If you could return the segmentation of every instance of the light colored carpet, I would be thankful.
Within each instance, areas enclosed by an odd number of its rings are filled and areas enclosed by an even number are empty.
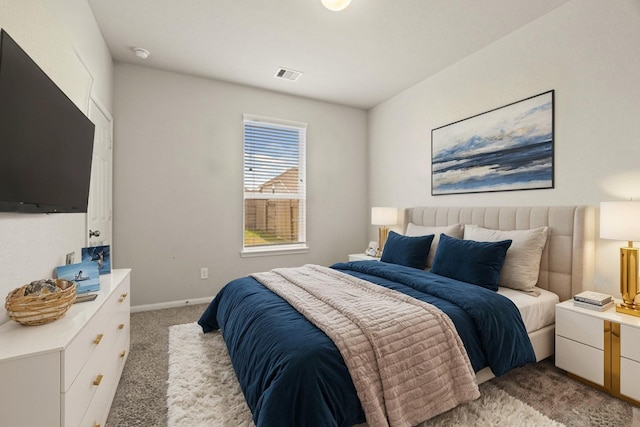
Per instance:
[[[169,330],[171,326],[195,322],[206,308],[208,304],[188,304],[183,307],[131,313],[131,350],[120,381],[107,422],[105,427],[167,427],[167,397]],[[640,409],[572,379],[554,366],[553,357],[516,369],[499,378],[493,379],[489,383],[530,406],[551,419],[570,427],[640,427]]]
[[[170,326],[169,335],[169,372],[167,393],[168,427],[189,427],[206,425],[227,427],[246,426],[254,425],[231,364],[225,344],[219,332],[203,334],[201,328],[195,323]],[[454,409],[422,424],[422,426],[512,426],[559,427],[563,425],[553,421],[531,407],[490,383],[480,385],[482,395],[478,400]]]

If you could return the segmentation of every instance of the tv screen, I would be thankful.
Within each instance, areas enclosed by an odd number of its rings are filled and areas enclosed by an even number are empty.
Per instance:
[[[0,211],[29,212],[87,212],[93,148],[94,125],[3,29],[0,33]]]

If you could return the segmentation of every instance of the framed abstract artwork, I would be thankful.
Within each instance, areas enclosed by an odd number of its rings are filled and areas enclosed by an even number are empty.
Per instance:
[[[552,90],[431,130],[432,152],[432,195],[506,191],[554,188],[554,91]]]

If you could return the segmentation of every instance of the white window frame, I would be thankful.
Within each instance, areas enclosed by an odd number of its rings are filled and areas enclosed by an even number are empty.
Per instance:
[[[250,114],[244,113],[243,118],[243,208],[242,244],[241,257],[247,257],[307,253],[309,249],[306,237],[306,203],[307,199],[306,192],[306,146],[307,142],[306,133],[308,127],[307,123],[293,121]],[[264,194],[256,193],[249,193],[244,191],[245,165],[245,122],[254,122],[290,128],[302,131],[304,136],[304,141],[298,145],[298,172],[299,184],[303,189],[297,193],[294,197],[288,194],[270,194],[268,199],[289,199],[296,198],[300,200],[298,216],[299,220],[298,239],[300,243],[283,244],[245,247],[245,237],[244,239],[246,214],[245,209],[246,205],[245,201],[249,199],[265,199]]]

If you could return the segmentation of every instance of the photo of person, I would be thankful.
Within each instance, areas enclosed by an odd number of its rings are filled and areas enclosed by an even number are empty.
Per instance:
[[[56,268],[56,273],[58,278],[76,282],[76,291],[78,294],[100,290],[100,284],[98,266],[95,261],[60,266]]]
[[[90,278],[87,276],[83,276],[83,274],[82,270],[79,270],[74,279],[74,281],[78,281],[87,280]]]

